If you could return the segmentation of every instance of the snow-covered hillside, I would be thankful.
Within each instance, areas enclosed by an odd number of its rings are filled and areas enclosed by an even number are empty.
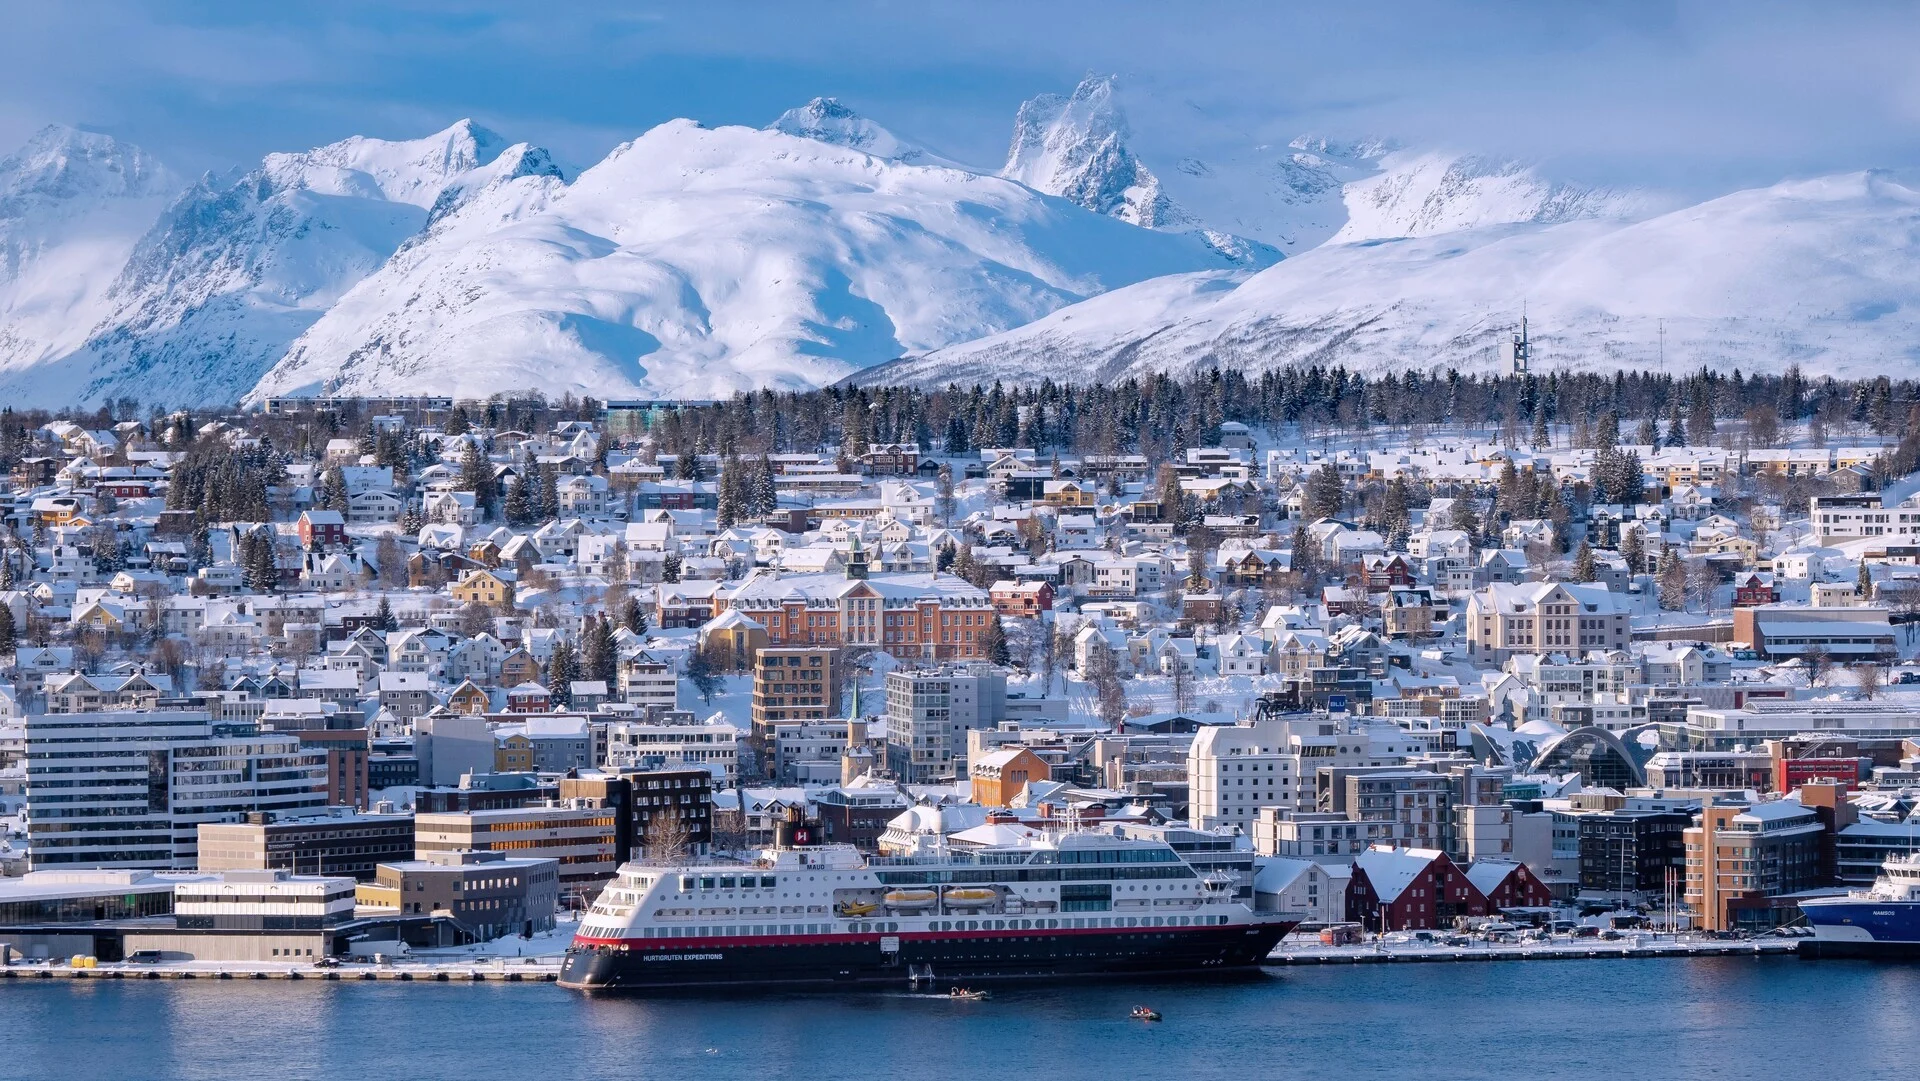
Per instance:
[[[16,153],[0,161],[0,377],[80,349],[88,332],[105,313],[106,295],[142,234],[181,183],[142,149],[100,134],[56,126],[43,129]]]
[[[1140,229],[995,177],[886,159],[835,142],[735,127],[708,129],[676,120],[623,145],[568,185],[547,176],[516,179],[474,196],[332,306],[259,384],[255,394],[434,392],[475,396],[539,386],[550,394],[708,396],[759,386],[808,387],[838,379],[859,367],[1003,331],[1105,290],[1161,275],[1230,265],[1197,238]]]
[[[0,372],[0,394],[45,404],[88,403],[123,395],[166,404],[232,401],[249,390],[294,340],[342,295],[421,229],[443,191],[503,156],[504,140],[464,120],[423,140],[393,141],[356,137],[303,153],[269,155],[258,168],[237,177],[205,178],[177,198],[138,241],[103,298],[103,307],[81,346],[32,366]]]
[[[1638,222],[1610,220],[1490,226],[1416,238],[1325,246],[1248,277],[1197,274],[1149,282],[1061,310],[1027,327],[863,373],[863,381],[937,384],[952,380],[1108,379],[1149,370],[1185,371],[1216,364],[1254,370],[1296,363],[1339,363],[1368,373],[1438,365],[1489,371],[1496,363],[1498,342],[1518,324],[1523,303],[1532,318],[1538,365],[1581,368],[1656,365],[1664,321],[1666,366],[1779,371],[1792,364],[1835,375],[1876,373],[1920,358],[1920,194],[1876,174],[1859,172],[1744,191]]]

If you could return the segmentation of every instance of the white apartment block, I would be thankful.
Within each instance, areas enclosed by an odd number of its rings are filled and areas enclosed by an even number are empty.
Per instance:
[[[607,766],[651,770],[683,766],[704,767],[717,772],[717,786],[729,785],[737,772],[740,731],[726,722],[693,725],[679,724],[620,723],[608,726]]]
[[[1250,834],[1260,807],[1296,807],[1302,793],[1301,756],[1294,750],[1291,724],[1282,721],[1264,720],[1236,725],[1206,727],[1196,734],[1188,754],[1189,826],[1200,831],[1231,827]],[[1311,781],[1306,782],[1306,796],[1312,798]]]
[[[1850,494],[1815,497],[1810,500],[1809,517],[1818,543],[1825,545],[1838,541],[1871,537],[1890,537],[1920,544],[1920,506],[1903,505],[1891,508],[1885,506],[1881,494]]]
[[[199,824],[238,821],[248,812],[288,813],[325,806],[327,789],[325,752],[303,750],[296,735],[260,732],[255,725],[218,723],[205,711],[119,711],[28,718],[26,729],[32,867],[190,869],[197,865]]]
[[[885,730],[889,768],[902,782],[917,783],[968,775],[968,731],[992,728],[1007,717],[1006,672],[992,665],[972,665],[964,667],[945,666],[925,669],[897,669],[887,674]]]

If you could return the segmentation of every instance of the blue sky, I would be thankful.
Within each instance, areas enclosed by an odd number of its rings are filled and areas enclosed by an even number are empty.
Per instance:
[[[395,137],[423,134],[469,114],[511,138],[539,141],[572,162],[590,163],[616,142],[672,117],[757,125],[816,94],[833,94],[880,122],[968,162],[997,163],[1019,101],[1041,91],[1065,91],[1086,71],[1116,72],[1161,104],[1164,115],[1134,118],[1177,139],[1183,113],[1205,117],[1207,131],[1268,140],[1310,131],[1542,158],[1573,178],[1714,191],[1815,172],[1920,166],[1920,7],[1890,3],[1460,3],[1302,4],[1232,2],[837,0],[831,3],[409,2],[258,3],[0,0],[0,145],[13,146],[46,122],[76,123],[139,141],[184,171],[221,167],[358,133]]]

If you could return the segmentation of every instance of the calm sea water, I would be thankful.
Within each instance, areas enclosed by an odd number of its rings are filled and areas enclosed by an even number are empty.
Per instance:
[[[584,998],[548,985],[14,980],[0,986],[0,1076],[39,1079],[396,1079],[591,1078],[753,1081],[780,1079],[1078,1078],[1263,1081],[1271,1078],[1616,1079],[1911,1076],[1920,1036],[1920,967],[1730,958],[1300,968],[1229,983],[1100,984],[1004,989],[982,1004],[874,993],[632,999]],[[1125,1014],[1137,1002],[1164,1013],[1161,1024],[1133,1023]]]

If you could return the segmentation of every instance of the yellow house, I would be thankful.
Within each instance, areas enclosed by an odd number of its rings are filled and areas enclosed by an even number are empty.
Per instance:
[[[1043,489],[1043,503],[1058,508],[1081,508],[1094,506],[1097,501],[1097,491],[1094,486],[1071,480],[1045,482]]]
[[[490,700],[488,694],[469,680],[463,682],[449,694],[446,707],[455,714],[480,715],[488,711]]]
[[[458,582],[449,587],[450,594],[463,604],[485,604],[491,606],[511,605],[513,600],[513,583],[488,570],[477,570],[469,573]]]
[[[524,734],[517,733],[509,735],[496,737],[494,772],[525,772],[533,769],[533,748],[530,740]]]
[[[512,687],[528,682],[538,682],[543,676],[542,669],[538,661],[523,649],[515,649],[504,658],[501,664],[499,682],[504,686]]]

